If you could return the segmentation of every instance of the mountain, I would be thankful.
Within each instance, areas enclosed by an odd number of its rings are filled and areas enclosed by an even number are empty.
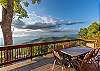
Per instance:
[[[43,42],[56,41],[61,40],[72,39],[76,39],[77,38],[77,34],[73,34],[69,36],[57,37],[52,37],[40,38],[33,40],[32,40],[28,42],[25,43],[28,43],[39,42]]]

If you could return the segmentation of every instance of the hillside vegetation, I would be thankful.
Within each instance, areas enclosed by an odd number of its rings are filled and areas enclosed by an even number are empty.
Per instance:
[[[85,39],[94,40],[100,39],[100,22],[95,22],[93,23],[89,26],[86,28],[81,28],[79,32],[78,33],[79,38]]]

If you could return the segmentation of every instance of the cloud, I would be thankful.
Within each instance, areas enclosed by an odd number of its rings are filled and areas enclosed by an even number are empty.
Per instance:
[[[27,23],[24,24],[28,25],[32,25],[39,22],[42,23],[49,23],[56,24],[54,23],[56,22],[53,18],[45,16],[41,16],[37,15],[33,10],[33,12],[28,14],[29,16],[29,18],[25,18],[21,20]]]
[[[29,18],[25,18],[21,19],[22,23],[21,21],[22,24],[18,24],[14,23],[15,25],[14,26],[19,28],[28,29],[32,29],[34,30],[39,29],[45,30],[49,31],[47,30],[58,28],[58,29],[62,26],[67,25],[71,25],[85,23],[83,22],[77,21],[63,20],[55,18],[48,16],[41,16],[37,14],[33,11],[32,13],[29,13]],[[23,22],[25,23],[23,25]],[[19,23],[20,23],[20,22],[19,22]]]

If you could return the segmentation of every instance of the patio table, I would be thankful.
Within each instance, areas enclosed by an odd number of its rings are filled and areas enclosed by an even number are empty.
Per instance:
[[[59,50],[63,53],[72,57],[79,56],[84,54],[90,51],[91,50],[93,49],[88,47],[84,47],[76,46],[78,47],[65,48],[64,48],[61,50]]]
[[[64,48],[60,50],[63,54],[63,58],[66,59],[67,59],[66,67],[67,66],[68,67],[75,68],[75,66],[73,62],[73,58],[76,57],[83,55],[92,50],[93,49],[88,47],[84,47],[76,46],[78,47],[65,48]],[[67,56],[67,57],[66,58],[66,56]],[[76,66],[76,68],[77,68],[77,67]]]

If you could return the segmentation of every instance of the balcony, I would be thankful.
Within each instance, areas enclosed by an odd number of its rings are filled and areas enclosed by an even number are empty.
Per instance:
[[[71,40],[55,41],[51,42],[37,43],[30,44],[20,45],[12,46],[0,47],[0,67],[1,65],[0,71],[51,71],[53,63],[54,58],[53,57],[52,52],[51,54],[52,49],[56,49],[62,47],[69,47],[67,48],[74,46],[79,46],[79,45],[83,47],[84,46],[86,46],[86,43],[96,43],[93,41],[86,41],[79,39],[74,39],[76,40]],[[87,64],[83,66],[82,69],[84,71],[96,71],[96,69],[94,65],[92,64]],[[56,65],[54,69],[54,71],[61,71],[61,67],[58,65]],[[74,69],[67,68],[65,69],[63,70],[65,71],[69,71]]]

